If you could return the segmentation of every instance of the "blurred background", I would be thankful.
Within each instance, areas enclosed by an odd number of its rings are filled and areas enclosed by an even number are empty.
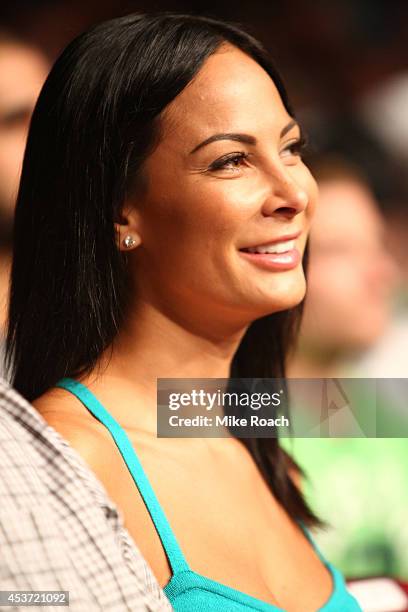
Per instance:
[[[30,114],[49,66],[68,42],[91,24],[135,11],[166,10],[202,14],[236,21],[261,40],[271,53],[288,87],[289,95],[309,142],[306,158],[320,185],[320,202],[310,239],[310,260],[305,314],[298,349],[288,365],[290,377],[327,377],[408,378],[408,4],[405,0],[275,0],[268,2],[206,2],[111,0],[3,0],[0,6],[0,306],[5,305],[11,244],[12,213]],[[330,525],[316,537],[324,553],[349,577],[385,575],[408,580],[408,440],[401,438],[371,439],[295,439],[287,445],[310,476],[303,485],[313,507]],[[407,399],[397,396],[392,399],[405,411]],[[1,308],[0,327],[4,325],[5,308]]]

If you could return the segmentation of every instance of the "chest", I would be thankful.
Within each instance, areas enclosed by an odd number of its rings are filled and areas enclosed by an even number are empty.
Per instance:
[[[219,454],[215,452],[175,452],[171,445],[162,445],[161,449],[145,446],[137,439],[132,439],[133,444],[160,504],[191,569],[221,583],[273,604],[296,611],[296,595],[292,604],[290,593],[306,593],[302,598],[302,611],[309,592],[310,610],[317,609],[330,595],[332,588],[331,577],[301,532],[288,517],[271,493],[252,460],[246,453]],[[104,483],[110,495],[122,512],[126,527],[152,568],[161,586],[165,586],[172,576],[164,549],[137,487],[121,456],[117,452],[109,460],[109,468],[103,475]]]

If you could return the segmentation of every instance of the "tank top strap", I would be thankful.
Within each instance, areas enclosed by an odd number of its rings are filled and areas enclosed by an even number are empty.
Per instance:
[[[103,406],[87,387],[72,378],[64,378],[55,385],[68,391],[75,395],[90,412],[108,429],[116,444],[126,464],[141,495],[159,536],[174,575],[182,571],[186,571],[190,569],[160,504],[138,458],[134,448],[125,431]]]

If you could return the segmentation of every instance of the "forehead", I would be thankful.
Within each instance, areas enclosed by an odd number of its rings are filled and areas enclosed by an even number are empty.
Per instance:
[[[253,133],[275,128],[280,131],[290,118],[284,106],[279,93],[272,79],[257,62],[240,50],[226,43],[207,59],[193,80],[168,106],[163,116],[163,126],[182,128],[185,134],[197,138],[204,137],[217,130],[249,130]]]

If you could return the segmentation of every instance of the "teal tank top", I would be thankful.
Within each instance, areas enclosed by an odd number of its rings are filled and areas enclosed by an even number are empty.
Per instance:
[[[129,439],[125,431],[86,387],[74,379],[64,378],[56,386],[67,390],[77,397],[82,403],[109,431],[115,442],[142,497],[156,529],[171,567],[172,577],[163,590],[176,612],[242,612],[246,611],[271,612],[286,612],[280,608],[194,572],[189,566]],[[340,572],[325,560],[313,541],[309,532],[304,528],[305,533],[319,557],[329,570],[332,576],[333,588],[330,598],[318,612],[363,612],[357,602],[346,589],[344,580]]]

